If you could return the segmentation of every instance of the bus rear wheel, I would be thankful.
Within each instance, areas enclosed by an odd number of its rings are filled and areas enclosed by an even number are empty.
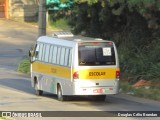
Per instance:
[[[64,96],[62,92],[61,86],[58,86],[57,93],[57,97],[59,101],[64,101],[68,100],[68,96]]]
[[[38,86],[38,82],[36,82],[35,85],[35,94],[39,96],[40,96],[44,93],[43,92],[42,90],[39,90]]]

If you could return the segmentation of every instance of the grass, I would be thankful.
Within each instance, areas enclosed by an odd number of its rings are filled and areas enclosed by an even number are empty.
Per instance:
[[[17,70],[20,72],[28,74],[29,72],[30,74],[30,62],[28,58],[24,58],[20,63]]]
[[[134,87],[130,84],[126,82],[121,82],[120,86],[121,90],[121,92],[133,95],[134,96],[136,96],[144,98],[156,100],[160,101],[160,88],[158,87],[142,87],[136,88]]]
[[[0,120],[14,120],[12,118],[4,117],[0,117]]]
[[[61,18],[59,19],[55,20],[57,21],[48,20],[48,25],[47,26],[52,29],[57,30],[64,30],[68,31],[72,28],[68,25],[68,20],[64,19],[66,18]]]

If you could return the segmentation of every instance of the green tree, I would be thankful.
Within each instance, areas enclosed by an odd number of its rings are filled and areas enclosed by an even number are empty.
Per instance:
[[[149,75],[153,77],[153,74],[150,72],[154,69],[159,71],[158,67],[153,66],[153,64],[159,65],[160,56],[157,55],[159,50],[159,42],[155,42],[160,40],[160,0],[75,0],[75,6],[72,12],[71,22],[74,29],[75,33],[79,33],[83,32],[86,36],[99,37],[106,39],[110,39],[115,41],[118,48],[120,60],[121,70],[122,72],[126,72],[132,74],[138,78],[146,78],[150,79]],[[157,78],[159,76],[154,74]],[[153,44],[155,45],[153,48]],[[154,44],[157,43],[157,45]]]

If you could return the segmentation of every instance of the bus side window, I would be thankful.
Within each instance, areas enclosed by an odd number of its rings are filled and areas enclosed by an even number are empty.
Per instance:
[[[51,45],[49,52],[49,63],[52,63],[53,53],[53,45]]]
[[[44,45],[42,55],[42,61],[45,62],[46,49],[47,45],[45,43]]]
[[[68,66],[71,67],[72,55],[72,49],[69,49],[69,55]]]
[[[56,64],[57,58],[57,51],[58,47],[56,46],[54,46],[52,56],[53,56],[52,61],[53,64]]]
[[[36,44],[35,49],[33,60],[34,61],[38,59],[39,48],[39,44]]]
[[[43,44],[39,44],[39,49],[38,60],[40,60],[41,62],[42,58],[43,46]]]
[[[65,49],[66,48],[62,47],[61,52],[60,61],[60,65],[64,65],[65,53]]]
[[[60,60],[61,48],[62,47],[58,46],[57,59],[57,64],[61,63],[60,62]]]
[[[68,66],[69,56],[69,48],[66,48],[65,53],[65,55],[64,66]]]
[[[47,62],[48,62],[49,57],[50,45],[48,44],[47,43],[45,48],[44,55],[44,61]]]

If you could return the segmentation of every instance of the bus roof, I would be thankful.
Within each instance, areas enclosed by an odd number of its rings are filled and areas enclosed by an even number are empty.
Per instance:
[[[113,42],[111,41],[104,40],[97,38],[93,38],[80,36],[66,37],[59,38],[55,37],[42,36],[38,38],[37,42],[49,43],[50,44],[55,44],[64,46],[73,47],[78,43],[85,42]]]
[[[45,36],[42,36],[38,38],[37,42],[47,43],[51,44],[62,45],[60,46],[74,47],[76,44],[76,42],[71,41],[73,42],[67,40],[58,38]]]

